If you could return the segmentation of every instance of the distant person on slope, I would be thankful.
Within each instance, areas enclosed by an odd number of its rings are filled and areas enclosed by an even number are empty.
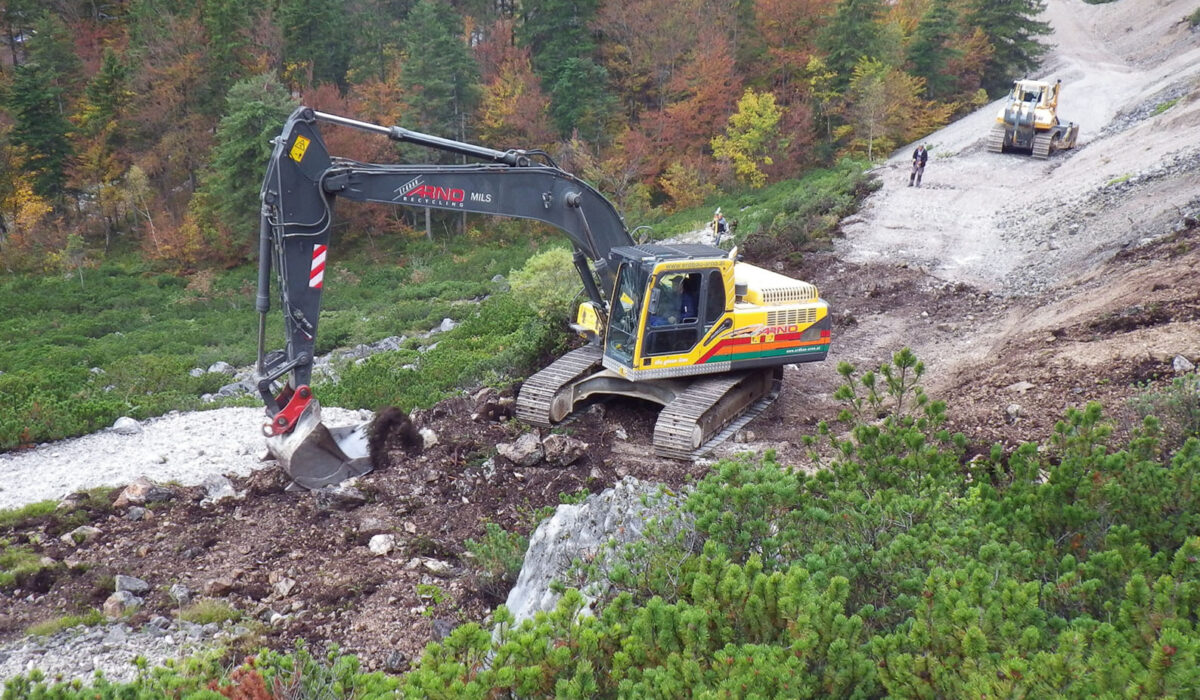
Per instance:
[[[910,175],[909,187],[913,186],[915,180],[915,186],[920,187],[922,177],[928,157],[928,153],[924,144],[917,147],[913,154],[913,163]]]
[[[729,225],[723,214],[718,207],[714,218],[713,227],[716,241],[715,245],[719,246],[722,239],[729,231]]]

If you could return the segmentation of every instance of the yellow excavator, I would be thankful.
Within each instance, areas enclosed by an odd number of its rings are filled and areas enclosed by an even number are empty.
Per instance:
[[[989,151],[999,153],[1010,150],[1029,152],[1036,158],[1047,159],[1054,151],[1074,148],[1080,126],[1072,122],[1061,124],[1057,112],[1061,86],[1061,79],[1053,84],[1043,81],[1023,79],[1015,81],[1006,103],[996,118],[996,122],[989,135],[987,145]]]
[[[329,429],[321,422],[320,407],[309,385],[336,200],[342,199],[538,220],[563,230],[573,245],[575,266],[587,297],[570,326],[590,342],[558,359],[523,382],[516,401],[516,417],[536,426],[549,427],[564,421],[594,396],[625,395],[662,404],[652,440],[656,455],[686,459],[724,438],[763,409],[780,391],[784,365],[825,360],[830,347],[829,307],[811,284],[738,261],[736,252],[701,244],[636,244],[612,204],[591,186],[560,168],[544,151],[501,151],[390,126],[376,125],[300,107],[289,117],[275,143],[261,192],[257,310],[259,314],[257,385],[268,411],[264,430],[269,448],[293,481],[307,488],[319,488],[371,470],[364,428]],[[462,165],[362,163],[329,155],[317,123],[351,128],[479,160]],[[266,319],[271,305],[272,272],[277,279],[286,332],[286,348],[265,352]]]

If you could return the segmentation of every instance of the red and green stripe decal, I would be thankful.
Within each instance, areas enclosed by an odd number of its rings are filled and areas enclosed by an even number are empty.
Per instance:
[[[801,341],[802,332],[776,334],[773,342],[751,343],[751,337],[744,337],[721,340],[700,359],[699,363],[722,361],[730,361],[734,362],[755,359],[827,352],[830,344],[830,330],[822,329],[818,340]]]

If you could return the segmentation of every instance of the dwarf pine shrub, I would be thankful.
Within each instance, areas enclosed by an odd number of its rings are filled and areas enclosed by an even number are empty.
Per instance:
[[[1165,458],[1150,425],[1124,445],[1110,445],[1112,432],[1098,404],[1069,410],[1044,449],[1032,443],[967,462],[963,437],[945,432],[946,406],[925,396],[918,385],[924,367],[904,350],[886,365],[865,374],[843,364],[843,420],[818,430],[834,457],[810,474],[766,456],[722,462],[698,484],[677,513],[695,535],[681,539],[669,526],[656,529],[662,541],[634,545],[673,565],[670,575],[645,575],[597,605],[597,617],[579,617],[583,597],[569,590],[556,610],[516,626],[503,606],[494,615],[495,632],[468,624],[427,652],[405,681],[406,695],[417,697],[559,696],[564,697],[911,697],[1188,696],[1200,688],[1198,616],[1200,612],[1200,493],[1200,441],[1192,439]]]

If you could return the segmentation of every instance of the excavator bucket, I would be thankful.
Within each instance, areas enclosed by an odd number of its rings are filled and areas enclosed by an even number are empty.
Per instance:
[[[365,474],[372,470],[368,442],[368,423],[352,426],[328,428],[321,421],[320,406],[314,399],[300,415],[293,430],[284,434],[267,438],[268,449],[291,479],[301,486],[314,490]]]

